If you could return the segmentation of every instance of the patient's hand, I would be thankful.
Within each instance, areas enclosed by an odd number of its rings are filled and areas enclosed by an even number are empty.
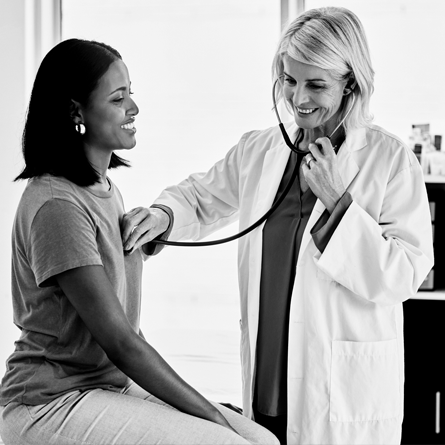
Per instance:
[[[149,208],[137,207],[125,214],[122,219],[121,228],[122,237],[125,253],[130,254],[139,247],[147,243],[166,231],[168,229],[170,222],[170,218],[166,212],[158,208]]]

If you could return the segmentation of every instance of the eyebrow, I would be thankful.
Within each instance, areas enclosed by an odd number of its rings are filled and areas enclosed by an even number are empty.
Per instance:
[[[322,82],[326,82],[326,80],[325,79],[321,79],[316,78],[312,79],[306,79],[306,82],[311,82],[315,81]],[[288,77],[293,78],[291,79],[295,80],[294,78],[283,70],[283,73]]]
[[[119,91],[126,91],[127,87],[125,86],[121,86],[123,87],[120,87],[111,92],[109,95],[110,96],[115,93]],[[131,88],[131,81],[130,83],[130,90]]]

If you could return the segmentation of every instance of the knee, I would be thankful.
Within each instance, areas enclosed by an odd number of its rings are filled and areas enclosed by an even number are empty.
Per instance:
[[[280,445],[280,441],[278,439],[275,435],[265,428],[261,427],[262,428],[262,432],[261,437],[258,437],[258,441],[252,442],[259,445]]]

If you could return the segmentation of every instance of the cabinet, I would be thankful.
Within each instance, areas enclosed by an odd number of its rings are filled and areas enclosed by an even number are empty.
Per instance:
[[[441,176],[428,176],[426,178],[426,184],[431,213],[433,233],[435,264],[433,269],[421,287],[421,289],[428,290],[445,289],[445,264],[445,177]]]
[[[402,430],[402,444],[445,444],[445,427],[441,410],[444,395],[445,367],[443,357],[443,352],[445,304],[445,300],[410,299],[403,304],[404,309],[405,367],[405,395],[404,418]]]
[[[445,392],[445,368],[443,356],[445,337],[445,192],[445,177],[436,177],[426,176],[426,180],[432,218],[435,261],[435,266],[421,287],[427,291],[417,293],[417,298],[408,300],[403,304],[404,312],[405,374],[405,394],[404,417],[402,432],[402,444],[445,444],[445,428],[441,406],[444,402]]]

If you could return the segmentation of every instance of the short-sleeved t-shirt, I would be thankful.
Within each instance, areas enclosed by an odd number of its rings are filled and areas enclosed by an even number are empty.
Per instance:
[[[67,392],[92,388],[101,388],[118,391],[128,383],[128,379],[108,358],[104,351],[94,339],[76,311],[53,277],[59,273],[78,267],[93,265],[102,265],[129,321],[135,332],[139,332],[142,262],[141,249],[126,257],[123,252],[120,225],[124,212],[123,200],[117,187],[112,183],[109,191],[93,191],[86,187],[80,187],[64,178],[45,175],[29,181],[19,204],[14,223],[12,238],[12,288],[14,323],[21,329],[21,336],[15,344],[15,350],[7,361],[7,370],[0,389],[0,404],[4,405],[11,401],[32,405],[43,404]]]

